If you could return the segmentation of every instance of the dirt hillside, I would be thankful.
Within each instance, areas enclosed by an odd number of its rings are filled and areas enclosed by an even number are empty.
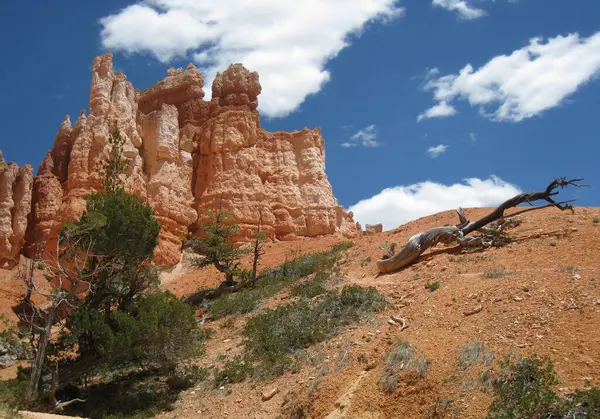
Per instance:
[[[489,367],[482,362],[464,370],[459,366],[458,355],[468,342],[482,343],[491,368],[509,351],[523,356],[534,355],[552,357],[562,392],[584,387],[585,381],[600,382],[600,223],[593,223],[600,215],[600,208],[577,207],[574,215],[551,208],[524,214],[520,225],[509,232],[513,242],[503,247],[472,251],[441,246],[425,253],[416,264],[392,274],[378,276],[376,262],[384,252],[381,245],[396,242],[398,250],[410,236],[426,229],[456,223],[456,212],[449,211],[414,221],[392,231],[362,237],[347,251],[341,263],[341,286],[351,284],[375,287],[387,297],[388,306],[367,323],[349,327],[340,335],[310,349],[300,371],[266,381],[249,381],[213,389],[210,382],[182,392],[172,411],[160,413],[160,418],[266,418],[289,417],[296,407],[301,407],[312,418],[429,418],[440,417],[485,418],[491,397],[479,389],[479,376]],[[207,349],[199,364],[208,368],[222,365],[225,360],[243,352],[242,328],[250,314],[217,320],[209,325],[215,331],[206,342]],[[427,358],[428,370],[422,379],[406,378],[399,381],[397,391],[390,393],[384,391],[381,382],[386,357],[400,338],[413,346],[416,354]],[[190,271],[178,267],[163,274],[163,287],[181,296],[202,287],[214,286],[222,278],[210,269]],[[326,237],[293,242],[269,243],[260,268],[278,265],[291,255],[328,249],[341,239]],[[0,281],[0,303],[3,313],[15,301],[14,280],[3,272]],[[466,210],[467,217],[474,220],[490,211],[484,208]],[[270,307],[290,298],[284,292],[261,306]],[[404,329],[388,322],[391,316],[406,319],[408,327]],[[261,395],[275,389],[277,393],[266,402]],[[425,286],[439,281],[439,288],[432,292]]]
[[[294,404],[304,406],[312,418],[417,418],[442,417],[483,418],[486,414],[491,397],[478,389],[478,375],[486,368],[481,363],[464,372],[458,365],[459,352],[469,341],[483,343],[486,353],[496,362],[510,351],[522,355],[551,356],[557,371],[561,392],[583,387],[586,381],[599,382],[600,375],[600,225],[593,220],[600,217],[600,208],[576,208],[575,215],[551,208],[524,214],[520,225],[509,232],[513,242],[504,247],[470,251],[441,246],[425,253],[416,265],[389,275],[377,275],[376,261],[383,253],[381,244],[395,242],[400,247],[411,236],[425,229],[456,223],[456,212],[449,211],[417,220],[392,231],[360,238],[342,261],[343,283],[375,287],[387,297],[390,306],[369,323],[348,329],[345,333],[314,348],[315,360],[304,365],[299,373],[285,375],[273,381],[240,383],[216,390],[202,386],[182,394],[173,411],[159,416],[166,418],[204,417],[261,418],[287,417]],[[427,358],[430,367],[424,379],[402,381],[394,394],[385,393],[380,382],[386,357],[399,338],[413,345],[417,354]],[[202,365],[217,366],[225,353],[227,358],[242,352],[241,329],[248,316],[236,316],[231,328],[218,327],[224,320],[216,321]],[[292,249],[302,253],[328,249],[337,240],[330,238],[269,244],[262,267],[278,265]],[[165,286],[181,296],[202,286],[210,286],[220,280],[216,273],[206,270],[202,272],[191,272],[170,280]],[[391,315],[408,320],[407,329],[387,323]],[[466,210],[469,219],[475,219],[487,213],[489,209]],[[268,401],[262,401],[261,393],[276,388],[278,393]],[[439,281],[439,289],[431,293],[424,285]],[[480,307],[481,312],[471,315],[464,315]]]

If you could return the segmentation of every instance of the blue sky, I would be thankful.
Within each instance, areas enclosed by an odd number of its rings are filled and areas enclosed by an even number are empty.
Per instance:
[[[92,58],[110,49],[115,55],[115,64],[137,88],[145,89],[165,76],[167,68],[195,62],[207,77],[206,90],[215,71],[224,69],[233,61],[259,72],[263,91],[259,99],[262,122],[267,131],[321,127],[326,143],[327,173],[340,203],[353,210],[359,222],[383,222],[386,229],[420,216],[455,207],[492,205],[522,190],[542,189],[556,176],[584,177],[591,187],[564,193],[565,198],[578,198],[578,205],[600,205],[600,140],[600,2],[596,0],[308,0],[301,2],[278,0],[169,0],[84,2],[44,2],[23,0],[2,5],[0,29],[3,56],[0,148],[7,160],[38,165],[49,148],[65,114],[75,117],[88,105]]]

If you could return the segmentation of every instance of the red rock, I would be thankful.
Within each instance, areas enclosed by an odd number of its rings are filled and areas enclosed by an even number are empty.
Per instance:
[[[15,266],[18,262],[21,248],[24,244],[28,218],[31,208],[31,194],[33,179],[33,169],[31,165],[25,165],[21,167],[14,163],[6,163],[0,150],[0,267],[6,266],[11,267]]]
[[[290,240],[300,237],[336,234],[354,238],[360,234],[360,225],[338,205],[325,172],[324,140],[319,129],[270,133],[262,129],[257,108],[261,88],[258,74],[247,70],[240,64],[233,64],[213,81],[211,101],[204,101],[203,77],[192,63],[185,69],[169,69],[167,77],[143,92],[135,90],[124,74],[113,70],[113,58],[109,52],[94,59],[88,117],[83,110],[73,127],[68,115],[60,127],[52,149],[41,164],[33,185],[30,221],[27,232],[27,250],[37,241],[54,245],[63,222],[76,220],[85,211],[85,196],[102,188],[97,170],[108,155],[108,137],[116,125],[125,139],[124,154],[130,161],[125,187],[153,207],[162,227],[154,260],[161,265],[174,265],[180,260],[181,239],[197,231],[198,223],[204,220],[204,211],[218,206],[220,199],[240,226],[239,242],[248,241],[256,229],[258,221],[262,216],[262,231],[271,239]]]

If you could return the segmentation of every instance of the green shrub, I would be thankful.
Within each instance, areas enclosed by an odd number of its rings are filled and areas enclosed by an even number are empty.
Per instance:
[[[210,306],[210,314],[216,319],[230,315],[247,313],[253,310],[259,306],[262,300],[260,293],[253,290],[242,290],[235,293],[225,294],[214,300]]]
[[[557,412],[559,400],[553,389],[557,383],[556,375],[551,361],[547,358],[530,357],[513,362],[509,358],[505,358],[500,365],[501,369],[495,384],[495,395],[488,413],[488,419],[538,419],[550,417]]]
[[[359,320],[364,315],[373,313],[383,307],[385,303],[384,297],[374,288],[362,288],[358,286],[345,286],[341,293],[332,291],[318,298],[311,304],[303,300],[263,311],[247,321],[244,331],[246,337],[245,345],[250,354],[265,364],[266,370],[271,373],[279,373],[284,371],[291,363],[290,355],[297,351],[324,340],[334,335],[343,326]]]
[[[186,390],[192,386],[207,379],[210,374],[208,369],[195,365],[189,366],[180,366],[168,377],[167,384],[172,391],[179,391]]]
[[[484,366],[490,365],[494,358],[494,354],[492,351],[484,352],[484,344],[480,342],[469,341],[461,348],[459,353],[458,360],[459,367],[463,370],[465,370],[477,364],[481,360]]]
[[[217,388],[228,383],[236,383],[241,382],[253,375],[253,368],[252,363],[240,356],[237,356],[226,362],[224,369],[220,370],[215,370],[214,375],[214,387]]]
[[[354,246],[354,243],[349,241],[345,242],[342,242],[331,246],[331,251],[334,252],[338,252],[350,249],[351,248]]]
[[[306,298],[312,298],[323,294],[327,292],[327,290],[324,285],[325,280],[328,278],[328,275],[320,271],[313,280],[303,283],[295,285],[292,289],[290,293],[294,296],[298,296]]]
[[[80,389],[66,397],[70,398],[77,397],[87,401],[83,403],[75,403],[65,408],[65,415],[83,417],[94,419],[132,419],[153,418],[161,412],[173,409],[173,404],[177,399],[179,390],[170,387],[175,382],[158,375],[153,371],[141,371],[137,370],[127,374],[111,377],[109,382],[96,382],[84,389]],[[57,394],[58,399],[66,396]]]
[[[10,380],[0,381],[0,404],[6,405],[15,408],[22,408],[27,406],[26,397],[26,393],[29,382],[29,378],[30,370],[18,367],[17,377]]]
[[[332,250],[324,252],[318,252],[291,259],[276,267],[264,270],[253,285],[253,287],[244,289],[236,293],[222,295],[210,304],[211,315],[215,318],[220,318],[230,315],[243,314],[253,311],[266,299],[272,297],[284,287],[301,278],[311,274],[316,274],[315,281],[294,288],[291,294],[310,298],[322,294],[326,291],[323,284],[333,273],[341,252],[350,245],[344,243],[332,246]]]
[[[562,270],[565,272],[570,273],[574,275],[579,273],[581,271],[576,266],[572,265],[566,267]]]
[[[600,224],[600,217],[595,217],[593,220],[593,224]]]
[[[201,348],[200,340],[203,335],[198,328],[193,309],[168,292],[144,295],[126,309],[112,311],[108,317],[104,313],[97,310],[77,311],[73,312],[69,319],[69,328],[72,332],[66,339],[74,339],[85,346],[85,349],[92,350],[99,354],[104,364],[116,367],[130,362],[149,368],[170,369],[183,360],[197,354]]]
[[[593,387],[587,390],[578,390],[571,394],[566,402],[562,412],[565,418],[585,418],[596,419],[600,418],[600,388]]]
[[[19,413],[19,411],[18,410],[8,405],[6,405],[2,403],[0,403],[0,418],[11,419],[19,419],[24,417]]]
[[[424,357],[415,358],[414,350],[412,346],[405,341],[399,340],[393,350],[388,354],[381,378],[381,382],[385,391],[389,393],[394,392],[397,387],[398,381],[402,372],[405,372],[415,378],[423,378],[427,374],[428,368],[428,360]]]
[[[488,271],[484,272],[483,277],[486,279],[494,279],[503,277],[509,274],[503,269],[495,269],[497,270]]]
[[[425,286],[425,288],[432,292],[436,291],[440,286],[440,282],[438,281],[431,283],[428,282]]]

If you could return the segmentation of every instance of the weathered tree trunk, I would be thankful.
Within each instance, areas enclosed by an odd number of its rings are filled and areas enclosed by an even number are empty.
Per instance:
[[[570,185],[578,187],[587,186],[576,183],[584,179],[576,179],[568,180],[564,177],[554,180],[544,191],[522,194],[518,195],[504,202],[492,212],[479,220],[472,222],[466,218],[461,207],[457,211],[460,223],[455,226],[434,228],[411,237],[399,252],[386,259],[378,260],[377,265],[380,273],[389,273],[405,267],[417,260],[422,253],[439,243],[449,244],[455,242],[461,245],[474,244],[478,243],[488,246],[493,243],[482,237],[468,238],[464,236],[475,231],[480,231],[489,224],[505,217],[505,211],[524,203],[532,204],[536,200],[543,200],[549,203],[548,205],[521,210],[509,216],[513,216],[534,210],[552,206],[564,211],[568,209],[573,211],[572,201],[557,202],[551,198],[558,194],[557,188],[563,188]],[[506,226],[501,225],[499,232]]]
[[[44,327],[39,329],[39,337],[34,359],[32,365],[29,387],[27,393],[27,399],[31,401],[35,400],[38,394],[39,386],[45,359],[46,349],[51,336],[51,331],[56,313],[65,296],[64,292],[59,291],[55,294],[51,306],[46,315]]]
[[[258,221],[257,231],[253,248],[253,254],[252,277],[252,281],[255,282],[257,278],[257,271],[258,263],[260,258],[264,253],[262,249],[261,236],[262,212],[259,217],[259,223]]]

